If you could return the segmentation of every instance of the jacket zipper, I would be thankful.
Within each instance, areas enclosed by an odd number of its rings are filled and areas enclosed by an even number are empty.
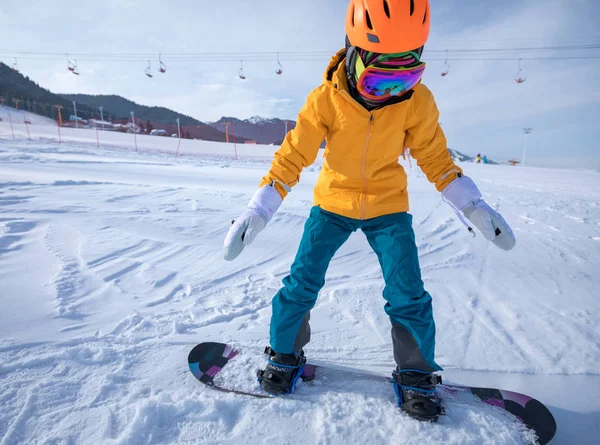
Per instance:
[[[366,164],[366,159],[369,145],[372,133],[372,129],[374,125],[374,115],[370,114],[369,124],[364,146],[363,151],[361,170],[361,175],[363,179],[363,193],[361,207],[361,220],[365,220],[366,210],[366,197],[367,189]]]

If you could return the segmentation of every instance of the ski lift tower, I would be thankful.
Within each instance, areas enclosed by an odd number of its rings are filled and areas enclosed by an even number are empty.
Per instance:
[[[75,119],[75,126],[78,130],[78,121],[77,110],[76,103],[74,100],[73,102]]]
[[[523,131],[525,136],[524,139],[523,159],[523,167],[525,167],[526,152],[528,139],[529,134],[531,134],[533,130],[533,128],[524,128]]]
[[[101,122],[102,130],[104,130],[104,125],[103,110],[103,106],[99,106],[100,114],[101,118]]]

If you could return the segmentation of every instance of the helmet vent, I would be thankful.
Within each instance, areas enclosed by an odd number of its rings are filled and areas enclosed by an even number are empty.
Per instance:
[[[384,11],[388,18],[391,18],[390,13],[388,2],[387,0],[383,0],[384,6]]]
[[[370,16],[368,11],[366,11],[366,15],[367,27],[371,30],[373,30],[373,27]]]
[[[411,0],[410,3],[410,15],[412,16],[414,13],[415,6],[414,4],[414,0]]]
[[[428,16],[428,7],[426,7],[425,13],[423,21],[423,24],[425,24],[427,20]]]
[[[353,3],[352,7],[351,20],[352,27],[356,26],[355,25],[355,6]]]

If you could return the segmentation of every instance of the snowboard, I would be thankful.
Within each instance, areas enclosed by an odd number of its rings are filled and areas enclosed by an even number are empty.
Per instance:
[[[537,434],[539,445],[549,444],[556,432],[556,422],[549,409],[537,400],[526,395],[506,390],[460,386],[459,385],[439,384],[438,391],[443,405],[445,396],[451,396],[457,394],[471,394],[486,404],[500,408],[513,415],[528,428]],[[270,398],[277,397],[261,391],[253,373],[251,377],[253,382],[252,387],[254,391],[247,389],[248,384],[240,386],[233,378],[218,379],[224,375],[223,370],[228,363],[236,358],[241,353],[232,346],[222,343],[207,342],[199,344],[192,349],[188,357],[189,368],[196,379],[215,390],[258,398]],[[338,367],[334,365],[320,365],[306,364],[301,380],[308,381],[318,379],[317,374],[321,370],[333,370],[340,373],[351,373],[367,379],[379,380],[383,383],[390,384],[390,378],[358,369]],[[245,369],[249,373],[253,371]]]

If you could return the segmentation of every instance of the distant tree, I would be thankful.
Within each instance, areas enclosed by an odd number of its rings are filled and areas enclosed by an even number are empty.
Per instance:
[[[140,133],[146,133],[146,128],[143,122],[144,121],[140,121],[137,123],[140,128]]]
[[[147,120],[146,125],[146,127],[147,133],[151,133],[151,132],[154,128],[151,122],[149,121],[151,120]]]

